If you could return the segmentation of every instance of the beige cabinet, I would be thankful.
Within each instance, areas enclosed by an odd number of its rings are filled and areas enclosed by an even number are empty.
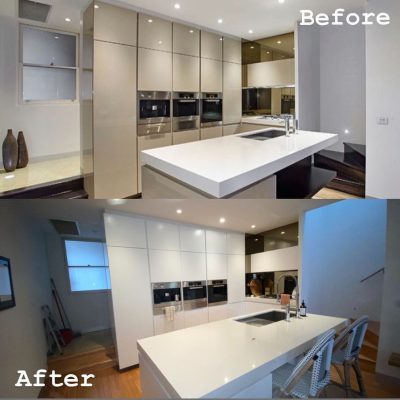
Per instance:
[[[172,91],[172,53],[169,53],[161,51],[139,48],[138,51],[138,91]]]
[[[173,145],[183,144],[198,141],[200,140],[200,130],[193,130],[189,131],[173,132]]]
[[[200,88],[200,58],[196,57],[183,55],[179,54],[173,54],[173,91],[178,92],[199,92]]]
[[[167,134],[154,135],[146,136],[138,138],[138,159],[137,157],[138,163],[138,188],[139,194],[142,190],[142,173],[141,168],[144,164],[141,162],[140,153],[141,151],[159,148],[168,146],[172,145],[172,133],[165,133]]]
[[[198,57],[200,56],[200,31],[192,27],[176,23],[173,23],[173,51],[174,53],[186,55]]]
[[[138,193],[137,180],[137,174],[136,97],[136,58],[137,51],[135,47],[95,41],[94,50],[94,136],[93,140],[94,148],[94,197],[100,199],[129,197]]]
[[[204,58],[222,61],[223,53],[223,38],[219,35],[205,31],[201,31],[201,57]]]
[[[217,138],[223,136],[223,127],[221,126],[216,126],[218,127],[202,128],[201,131],[201,140],[205,140]]]
[[[169,52],[172,52],[172,23],[168,21],[143,14],[139,14],[138,44],[138,47]]]
[[[224,38],[223,45],[223,61],[225,62],[229,62],[233,63],[242,64],[242,43],[241,41],[228,38]]]
[[[215,92],[222,93],[223,89],[223,62],[219,61],[201,58],[201,92]]]
[[[295,59],[288,59],[286,60],[282,60],[252,64],[247,66],[248,72],[248,81],[247,85],[250,87],[279,86],[290,86],[295,84]]]
[[[224,98],[223,107],[223,120],[224,124],[233,124],[241,122],[242,114],[242,66],[239,64],[224,62],[223,65],[223,100]]]
[[[223,135],[225,136],[229,136],[242,133],[241,132],[241,124],[234,124],[230,125],[227,125],[223,127]]]
[[[100,2],[95,3],[100,7],[95,10],[94,39],[97,40],[104,41],[135,46],[137,45],[137,13],[133,11]]]

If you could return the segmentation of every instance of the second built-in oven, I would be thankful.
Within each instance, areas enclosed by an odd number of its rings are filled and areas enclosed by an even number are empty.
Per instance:
[[[199,93],[188,93],[173,93],[173,132],[185,131],[200,129],[200,106]]]
[[[183,287],[183,296],[184,310],[190,310],[200,308],[207,307],[207,281],[194,281],[192,282],[184,282]]]
[[[155,134],[159,134],[171,132],[171,92],[149,92],[143,91],[138,93],[138,136],[146,136]]]
[[[223,100],[222,93],[202,93],[201,100],[201,127],[204,128],[209,127],[218,126],[222,125],[223,119]]]
[[[214,280],[208,282],[208,302],[209,306],[212,306],[226,304],[228,300],[228,287],[227,280]]]

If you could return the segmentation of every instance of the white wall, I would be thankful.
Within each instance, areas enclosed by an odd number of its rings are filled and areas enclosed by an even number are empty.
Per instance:
[[[386,224],[386,201],[374,200],[357,201],[349,200],[306,212],[304,216],[302,238],[302,261],[301,274],[302,298],[308,303],[309,311],[313,313],[350,318],[356,318],[366,314],[374,321],[380,321],[381,300],[383,287],[383,276],[379,275],[362,284],[359,282],[364,278],[385,266]]]
[[[400,63],[400,48],[399,44],[400,30],[400,0],[368,0],[368,12],[389,12],[392,21],[390,25],[382,27],[377,25],[369,26],[366,33],[367,77],[367,196],[378,198],[400,198],[400,185],[396,183],[400,182],[400,159],[398,152],[400,145],[399,125],[400,83],[399,67]],[[389,117],[390,124],[386,126],[377,125],[377,117]]]
[[[343,142],[366,144],[365,122],[366,118],[365,104],[366,100],[365,83],[365,27],[351,27],[345,26],[337,27],[297,26],[297,62],[297,97],[298,117],[301,129],[312,130],[339,134],[339,142],[329,150],[344,152]],[[345,130],[349,130],[349,134],[345,134]]]
[[[67,268],[65,266],[64,245],[61,237],[56,234],[47,234],[46,239],[47,255],[50,275],[54,280],[70,322],[74,331],[84,333],[102,330],[111,328],[111,319],[109,313],[109,301],[107,292],[87,293],[71,293],[70,288]],[[54,316],[58,318],[56,311]],[[58,325],[61,326],[61,321]],[[54,303],[54,310],[56,310]]]
[[[377,365],[377,372],[395,377],[400,379],[400,368],[388,365],[388,360],[393,352],[400,354],[400,336],[399,332],[400,310],[400,293],[399,289],[400,281],[400,270],[399,266],[400,254],[400,201],[388,201],[388,217],[386,267],[384,281],[384,289],[382,304],[382,309],[379,346]]]
[[[0,205],[0,255],[10,258],[13,282],[16,299],[16,307],[11,309],[0,312],[0,397],[7,398],[37,397],[39,393],[39,388],[14,388],[18,377],[17,370],[24,369],[30,374],[47,367],[47,348],[41,313],[41,305],[50,304],[51,299],[46,255],[43,235],[19,209],[13,202],[3,201]]]
[[[18,45],[19,35],[16,8],[17,0],[1,0],[0,5],[0,143],[4,140],[8,128],[13,130],[16,135],[20,129],[24,131],[31,159],[39,157],[46,157],[69,153],[79,152],[80,144],[80,115],[79,104],[27,105],[20,105],[18,98],[19,85],[18,80]],[[0,153],[0,164],[2,157]]]

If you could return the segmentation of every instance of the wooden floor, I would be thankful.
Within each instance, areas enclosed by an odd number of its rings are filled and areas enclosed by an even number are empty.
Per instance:
[[[355,199],[359,199],[359,197],[353,196],[346,193],[326,188],[324,188],[318,193],[313,197],[313,199],[320,200],[324,199],[333,200],[338,200]]]
[[[41,394],[41,398],[141,398],[140,376],[140,372],[139,368],[121,372],[113,368],[97,372],[95,383],[92,388],[62,388],[58,389],[50,388],[45,388]],[[363,372],[369,398],[400,398],[400,381],[395,379],[371,373]],[[344,394],[343,390],[335,385],[329,385],[327,392],[328,398],[343,398]],[[353,386],[355,390],[354,395],[355,398],[359,397],[356,392],[357,387],[355,376],[352,376]],[[332,370],[332,377],[333,381],[340,382],[335,370]]]

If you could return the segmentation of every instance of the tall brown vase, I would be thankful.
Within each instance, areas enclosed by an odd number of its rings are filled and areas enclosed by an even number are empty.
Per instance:
[[[28,165],[29,161],[29,155],[26,143],[23,132],[21,130],[18,135],[17,144],[18,142],[18,157],[17,168],[19,169],[24,168]]]
[[[2,146],[2,152],[3,162],[4,168],[7,173],[15,171],[17,165],[18,159],[18,144],[16,139],[13,134],[12,130],[10,129],[7,134]]]

